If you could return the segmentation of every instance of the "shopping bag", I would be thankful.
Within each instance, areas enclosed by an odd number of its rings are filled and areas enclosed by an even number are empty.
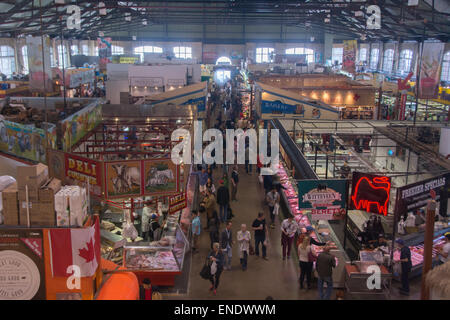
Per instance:
[[[260,184],[263,184],[263,177],[261,173],[258,177]]]
[[[250,255],[254,255],[255,253],[254,247],[250,244],[249,247],[249,253]]]
[[[208,260],[206,260],[204,265],[201,271],[200,272],[200,276],[204,279],[205,279],[209,280],[211,276],[211,268],[209,264],[208,265]]]
[[[279,203],[276,203],[274,207],[274,212],[273,210],[274,215],[278,215],[279,213],[279,206],[280,208]]]
[[[152,295],[152,300],[162,300],[162,296],[160,292],[153,292]]]
[[[317,260],[317,256],[315,256],[310,250],[308,253],[308,262],[315,262]]]
[[[214,262],[211,264],[211,275],[215,275],[217,271],[217,265],[216,261],[212,261]]]

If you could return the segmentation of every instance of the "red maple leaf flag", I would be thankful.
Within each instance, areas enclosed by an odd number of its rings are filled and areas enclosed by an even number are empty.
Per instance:
[[[93,243],[93,239],[90,240],[90,241],[86,243],[87,248],[85,249],[86,248],[79,249],[79,256],[85,259],[86,262],[90,262],[94,260],[95,256],[94,248]]]
[[[55,276],[66,277],[72,275],[67,272],[67,268],[72,265],[80,267],[81,277],[86,277],[94,275],[99,265],[100,253],[100,238],[96,229],[99,227],[97,222],[93,226],[84,228],[60,229],[50,229],[52,273]]]

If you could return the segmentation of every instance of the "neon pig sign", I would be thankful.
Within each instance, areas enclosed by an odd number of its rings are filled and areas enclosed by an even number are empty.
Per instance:
[[[391,186],[391,178],[384,176],[377,176],[355,172],[353,175],[352,190],[350,208],[353,209],[362,210],[373,213],[387,215]]]

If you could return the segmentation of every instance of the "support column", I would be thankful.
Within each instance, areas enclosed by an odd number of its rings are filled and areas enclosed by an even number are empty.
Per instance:
[[[324,64],[327,60],[331,60],[332,59],[332,55],[333,41],[334,37],[332,34],[326,33],[324,35],[324,50],[323,54]]]

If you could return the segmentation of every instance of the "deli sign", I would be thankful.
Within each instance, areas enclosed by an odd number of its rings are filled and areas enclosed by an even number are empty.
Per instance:
[[[84,186],[89,182],[91,192],[96,195],[101,196],[102,192],[102,178],[101,174],[102,170],[102,163],[88,158],[81,157],[71,154],[65,153],[65,175],[68,179],[77,181],[80,186]]]

